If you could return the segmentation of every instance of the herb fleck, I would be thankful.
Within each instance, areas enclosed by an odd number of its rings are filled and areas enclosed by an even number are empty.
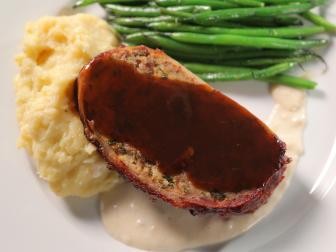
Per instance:
[[[215,191],[214,191],[210,193],[212,198],[219,201],[223,201],[226,197],[224,193],[219,192]]]
[[[114,145],[118,142],[115,140],[112,139],[108,140],[108,145]]]
[[[162,76],[160,76],[164,79],[167,79],[168,78],[168,74],[164,71],[163,71],[161,67],[158,67],[158,69],[160,72]]]
[[[117,150],[116,148],[116,153],[119,155],[123,155],[127,154],[127,153],[126,149],[122,146],[118,146]]]
[[[153,173],[152,168],[149,168],[148,172],[148,176],[151,177],[153,176]]]
[[[154,165],[157,163],[155,161],[147,158],[144,158],[145,163],[149,164],[150,165]]]
[[[168,187],[174,187],[174,181],[172,176],[167,175],[163,175],[163,177],[168,183]]]

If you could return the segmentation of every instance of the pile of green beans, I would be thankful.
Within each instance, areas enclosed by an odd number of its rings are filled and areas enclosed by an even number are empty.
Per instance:
[[[336,26],[321,16],[313,13],[312,9],[325,4],[327,0],[183,0],[78,0],[74,7],[81,7],[97,3],[103,7],[107,14],[107,20],[119,34],[124,44],[129,45],[143,45],[164,50],[167,54],[182,62],[185,66],[206,81],[224,81],[257,79],[270,83],[277,83],[300,88],[313,89],[318,83],[302,78],[288,75],[288,71],[296,66],[318,58],[315,49],[328,45],[328,40],[319,36],[314,38],[317,34],[336,33]]]

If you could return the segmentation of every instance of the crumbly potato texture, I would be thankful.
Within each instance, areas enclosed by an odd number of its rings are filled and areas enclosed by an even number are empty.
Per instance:
[[[27,24],[23,41],[23,49],[21,54],[16,57],[19,72],[15,79],[15,83],[17,110],[17,118],[19,123],[20,133],[18,145],[26,149],[36,162],[37,171],[40,177],[48,182],[53,191],[59,196],[68,196],[72,195],[86,197],[110,189],[118,182],[119,178],[116,173],[107,169],[106,164],[96,151],[95,147],[87,141],[83,133],[83,126],[74,108],[73,99],[73,85],[82,67],[98,54],[117,46],[119,43],[117,38],[106,22],[96,17],[85,14],[78,14],[73,16],[51,17],[45,17]]]

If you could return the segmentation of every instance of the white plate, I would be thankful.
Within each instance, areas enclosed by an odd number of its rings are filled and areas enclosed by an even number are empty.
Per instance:
[[[13,59],[14,54],[19,50],[19,43],[22,36],[25,22],[32,20],[44,15],[55,15],[66,6],[71,5],[71,1],[32,0],[28,1],[11,0],[1,2],[0,13],[0,117],[0,200],[0,251],[9,252],[25,251],[42,252],[70,251],[75,252],[110,251],[138,251],[111,239],[104,230],[100,221],[96,199],[84,200],[73,198],[63,200],[53,195],[32,171],[32,166],[25,152],[16,148],[15,143],[18,133],[15,117],[14,95],[12,81],[16,71]],[[273,251],[323,251],[328,252],[336,251],[335,235],[336,217],[336,191],[334,186],[336,179],[336,83],[336,74],[333,61],[336,57],[336,46],[331,46],[326,57],[330,70],[322,76],[320,69],[315,70],[314,79],[321,83],[316,91],[309,92],[308,105],[308,124],[305,134],[305,154],[301,160],[291,185],[284,197],[273,213],[245,234],[223,245],[200,249],[195,251],[256,251],[260,252]],[[269,113],[273,103],[264,84],[233,85],[215,85],[246,106],[264,120]],[[336,4],[327,10],[329,18],[336,22]]]

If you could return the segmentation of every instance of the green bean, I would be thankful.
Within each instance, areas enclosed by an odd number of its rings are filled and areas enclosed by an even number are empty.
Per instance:
[[[234,66],[255,67],[271,65],[282,63],[290,63],[288,62],[298,63],[298,64],[307,62],[315,58],[315,56],[311,55],[306,55],[304,56],[298,57],[278,58],[257,58],[239,59],[229,60],[225,61],[225,60],[219,63],[223,65]]]
[[[129,46],[137,46],[137,44],[129,42],[124,42],[126,41],[122,42],[122,45]]]
[[[254,17],[242,18],[238,20],[222,21],[218,22],[215,24],[202,24],[202,26],[207,27],[217,26],[220,27],[234,27],[233,24],[237,27],[255,27],[259,28],[270,27],[272,28],[282,26],[295,26],[302,25],[303,23],[301,19],[299,17],[295,16],[290,16],[286,15],[284,16],[280,16],[258,17]]]
[[[324,39],[308,40],[294,40],[278,38],[264,37],[255,37],[235,35],[210,35],[206,34],[190,33],[177,32],[175,33],[167,33],[167,35],[176,40],[182,42],[197,44],[217,45],[251,47],[259,48],[280,49],[290,49],[294,50],[301,49],[307,49],[322,46],[327,44],[328,40]]]
[[[108,4],[104,5],[104,7],[107,11],[114,14],[119,16],[138,17],[156,17],[161,16],[162,10],[164,10],[164,8],[157,7],[139,6],[127,6],[112,4]],[[201,10],[206,11],[210,9],[208,6],[177,6],[175,7],[167,7],[166,10],[168,10],[172,12],[193,12],[196,10],[195,9],[200,11]]]
[[[313,81],[302,78],[286,75],[277,75],[272,77],[266,78],[264,80],[273,84],[281,84],[298,88],[310,89],[314,89],[317,85],[317,83]]]
[[[243,25],[247,26],[268,27],[289,26],[295,26],[302,25],[303,23],[301,19],[299,17],[295,16],[290,16],[287,15],[283,16],[273,16],[257,17],[253,17],[243,18],[235,21]],[[222,21],[215,25],[220,25],[222,26],[223,21]]]
[[[278,57],[282,58],[295,57],[305,56],[309,55],[313,55],[315,54],[308,50],[262,50],[258,51],[254,50],[255,51],[250,51],[255,53],[247,56],[250,58],[271,57]]]
[[[138,7],[128,6],[124,6],[113,4],[106,4],[104,7],[107,12],[112,13],[119,16],[138,17],[157,17],[161,15],[161,11],[160,8],[154,7]]]
[[[169,38],[157,35],[150,35],[152,36],[148,36],[148,41],[149,41],[158,47],[159,47],[166,50],[170,50],[186,54],[190,54],[207,55],[208,57],[212,55],[218,56],[219,55],[223,55],[223,58],[227,52],[243,52],[249,49],[244,48],[234,47],[209,46],[203,45],[195,45],[178,42]]]
[[[213,65],[209,65],[189,63],[185,63],[184,66],[190,70],[194,72],[204,80],[207,81],[225,81],[240,80],[257,79],[266,81],[275,84],[281,84],[299,88],[312,89],[316,87],[317,83],[312,81],[297,77],[279,74],[272,75],[277,72],[280,73],[288,70],[293,66],[278,64],[264,69],[258,70],[249,68],[241,67],[234,67]]]
[[[165,22],[155,22],[148,24],[148,28],[158,31],[169,32],[197,32],[202,31],[203,33],[207,33],[211,34],[212,33],[216,33],[212,28],[199,26],[192,25],[188,25],[181,23],[177,22],[173,23]],[[224,29],[226,29],[227,28],[222,28]],[[221,27],[219,27],[220,28],[221,30]]]
[[[114,18],[111,20],[114,23],[121,25],[136,27],[146,27],[148,23],[149,24],[153,22],[163,22],[161,21],[168,22],[177,22],[178,20],[178,18],[169,16],[162,16],[158,17],[154,17],[152,18],[144,17],[136,17],[130,18],[124,17],[118,18]]]
[[[209,73],[224,73],[229,72],[229,71],[238,73],[241,71],[245,73],[251,73],[249,72],[256,70],[260,70],[255,68],[242,67],[226,65],[203,64],[197,63],[184,63],[184,66],[190,70],[198,74]],[[279,64],[274,64],[273,66],[278,65],[285,66],[289,66],[289,64],[292,68],[293,63],[295,66],[294,62],[286,62]]]
[[[185,63],[184,66],[190,70],[194,72],[204,80],[207,81],[223,81],[242,80],[255,79],[262,80],[270,82],[274,84],[281,84],[300,88],[313,89],[318,85],[315,82],[301,78],[285,75],[279,75],[279,73],[284,72],[288,70],[294,66],[290,62],[288,65],[284,64],[280,64],[271,66],[271,67],[259,70],[249,68],[241,67],[233,67],[213,65],[209,65],[190,63]]]
[[[226,21],[222,21],[219,23],[215,25],[219,27],[230,28],[242,28],[247,27],[245,28],[249,27],[249,24],[243,24],[239,22],[240,23],[236,22]],[[190,22],[190,19],[183,19],[185,20],[180,20],[181,22],[183,21],[187,21],[185,22],[183,23],[192,24],[192,22]],[[213,27],[213,25],[203,25],[202,27],[206,28],[207,27]],[[193,23],[195,24],[193,25],[199,25],[197,24]]]
[[[126,37],[126,41],[131,42],[135,42],[139,44],[144,43],[144,44],[148,43],[153,46],[161,48],[165,50],[172,51],[175,53],[179,53],[191,55],[197,53],[197,55],[205,55],[202,57],[213,57],[211,56],[217,57],[221,54],[223,58],[227,52],[243,52],[249,49],[244,48],[234,47],[209,46],[203,45],[195,45],[179,42],[152,32],[142,32],[138,33],[132,34]]]
[[[147,32],[145,33],[139,33],[131,34],[125,37],[125,42],[140,45],[140,44],[149,46],[150,47],[157,47],[152,43],[150,42],[148,38],[151,36],[158,35],[158,33],[154,32]]]
[[[299,57],[279,58],[261,58],[241,60],[233,60],[221,62],[221,63],[225,65],[225,64],[233,66],[251,66],[253,67],[258,66],[271,65],[276,64],[289,62],[298,63],[303,63],[313,59],[316,56],[310,55],[307,55]]]
[[[178,60],[184,61],[194,61],[206,63],[227,64],[229,60],[241,60],[246,61],[250,59],[255,59],[267,57],[275,57],[279,58],[294,57],[304,56],[310,53],[305,51],[300,51],[266,50],[249,50],[238,53],[236,53],[240,51],[238,49],[230,51],[230,50],[224,53],[209,56],[209,55],[196,54],[196,53],[190,54],[192,53],[186,54],[188,53],[173,50],[169,50],[165,49],[164,51],[169,55],[174,58]]]
[[[157,0],[154,2],[158,4],[157,5],[165,7],[171,6],[188,5],[207,5],[213,8],[228,8],[237,7],[237,5],[233,4],[228,1],[210,0]]]
[[[165,13],[168,13],[173,16],[179,16],[191,18],[193,16],[189,13],[199,13],[211,10],[210,6],[178,6],[163,8],[157,7],[153,7],[125,6],[113,4],[107,4],[103,6],[107,12],[114,14],[118,16],[127,17],[158,17]],[[189,14],[182,15],[187,12]]]
[[[326,3],[326,0],[263,0],[264,3],[275,5],[288,4],[295,3],[293,2],[300,3],[309,3],[314,5],[312,6],[318,6]]]
[[[119,4],[125,4],[123,3],[130,4],[141,4],[146,3],[150,0],[79,0],[74,4],[74,8],[87,6],[95,3],[104,4],[114,3]]]
[[[168,15],[179,18],[186,18],[188,19],[192,17],[193,15],[193,14],[186,12],[179,11],[179,12],[172,10],[162,8],[161,10],[162,14]]]
[[[263,7],[265,6],[264,2],[253,0],[227,0],[228,2],[236,4],[242,7]]]
[[[332,32],[336,32],[336,25],[332,23],[331,23],[321,16],[318,15],[311,12],[306,12],[301,15],[304,17],[308,20],[317,25],[322,26],[326,29],[326,31]]]
[[[294,2],[299,3],[310,3],[313,1],[309,0],[294,0],[296,1],[290,0],[262,0],[264,3],[269,4],[277,5],[290,4]]]
[[[211,10],[211,7],[206,5],[196,5],[192,6],[193,8],[192,13],[198,13]],[[166,9],[170,9],[169,7]],[[179,6],[182,7],[184,6]],[[174,7],[177,8],[179,7]]]
[[[294,63],[281,63],[262,69],[249,69],[248,72],[246,68],[242,68],[241,71],[234,70],[229,72],[226,66],[215,66],[203,64],[188,64],[184,65],[190,70],[197,73],[198,76],[207,81],[218,81],[239,80],[262,79],[268,78],[287,71],[292,68],[297,64]],[[212,70],[207,73],[206,70]],[[218,69],[215,71],[211,71],[215,69]],[[199,72],[196,70],[202,70]],[[196,67],[195,65],[200,65]]]
[[[163,6],[169,6],[186,5],[190,5],[205,4],[210,6],[215,9],[230,8],[232,8],[240,6],[259,7],[263,7],[264,3],[259,1],[253,0],[228,0],[224,1],[216,0],[157,0],[155,1],[158,5]]]
[[[183,63],[184,66],[191,71],[197,74],[223,73],[240,74],[238,73],[250,74],[253,69],[249,68],[241,67],[237,67],[221,65],[206,64],[194,63]]]
[[[153,0],[150,0],[147,5],[150,6],[158,7],[157,3]]]
[[[162,13],[162,10],[165,10],[173,12],[183,12],[194,13],[198,13],[206,11],[210,11],[211,9],[211,7],[204,5],[195,5],[191,6],[185,5],[187,6],[176,6],[164,8],[160,8]]]
[[[113,24],[112,26],[118,33],[123,34],[132,34],[142,32],[147,32],[147,31],[142,29],[130,27],[120,25],[116,24]]]
[[[224,54],[212,55],[209,58],[209,55],[196,54],[184,53],[178,51],[166,49],[163,50],[167,53],[167,54],[175,59],[183,62],[184,61],[193,61],[201,63],[214,63],[218,64],[224,61],[225,62],[228,60],[233,59],[237,59],[236,55],[242,55],[242,54],[235,52],[228,52]],[[247,55],[251,54],[247,51]],[[241,57],[244,58],[246,57]]]
[[[311,4],[301,3],[303,4],[294,4],[279,6],[274,6],[259,8],[243,8],[227,9],[211,11],[200,13],[193,16],[193,21],[199,24],[215,24],[221,21],[226,20],[235,20],[243,18],[255,16],[258,17],[270,16],[285,15],[301,13],[305,12],[312,8]]]
[[[256,79],[274,84],[278,84],[285,85],[297,88],[310,89],[315,89],[317,85],[317,83],[313,81],[293,76],[285,75],[274,75],[276,76],[261,78],[256,78]],[[207,73],[209,74],[199,74],[197,75],[205,81],[220,81],[223,79],[220,79],[221,75],[222,74]],[[238,80],[236,74],[237,73],[227,73],[226,78],[227,81]],[[245,75],[243,74],[245,73],[241,74],[239,75]]]
[[[325,30],[322,26],[300,27],[276,28],[234,28],[212,27],[206,27],[191,25],[187,25],[180,23],[155,22],[148,25],[148,27],[154,30],[160,31],[181,32],[190,32],[212,34],[228,34],[249,36],[270,37],[292,38],[312,35],[324,32]]]

